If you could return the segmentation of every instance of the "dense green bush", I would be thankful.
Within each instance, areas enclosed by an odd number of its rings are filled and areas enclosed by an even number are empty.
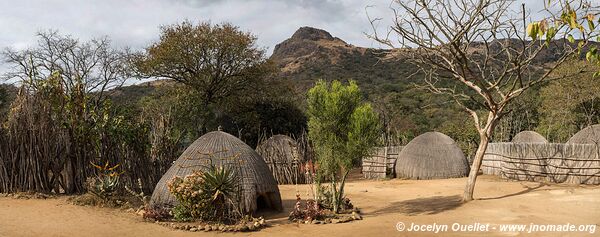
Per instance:
[[[228,223],[234,223],[241,219],[242,215],[238,207],[239,199],[241,192],[237,175],[231,168],[211,165],[205,172],[197,171],[185,177],[175,177],[168,185],[169,191],[174,195],[178,202],[177,206],[173,207],[173,215],[176,220],[183,221],[188,221],[194,219],[205,221],[212,221]]]

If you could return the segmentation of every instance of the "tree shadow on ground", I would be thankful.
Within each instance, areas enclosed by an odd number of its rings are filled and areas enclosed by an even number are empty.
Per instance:
[[[526,185],[522,185],[525,189],[521,191],[515,193],[503,195],[502,196],[494,197],[478,198],[478,200],[493,200],[506,198],[514,196],[522,195],[528,193],[533,192],[547,185],[543,183],[538,183],[536,186],[532,187]]]
[[[385,207],[370,213],[364,213],[367,215],[374,215],[392,213],[400,213],[408,215],[430,215],[440,213],[446,211],[455,209],[462,205],[462,197],[458,195],[454,195],[452,196],[438,196],[412,199],[398,202],[394,202],[389,205]]]

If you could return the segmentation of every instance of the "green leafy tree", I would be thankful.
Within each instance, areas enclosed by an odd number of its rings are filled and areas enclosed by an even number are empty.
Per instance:
[[[338,81],[333,81],[331,85],[321,80],[308,92],[307,105],[309,137],[313,143],[316,154],[318,167],[318,180],[326,179],[331,181],[332,207],[334,212],[338,212],[343,197],[345,180],[352,167],[377,144],[380,128],[378,115],[374,112],[370,104],[362,101],[361,93],[355,81],[350,81],[349,85],[344,85]]]
[[[264,77],[273,71],[273,65],[266,59],[264,51],[256,46],[256,37],[249,33],[241,31],[237,27],[230,24],[214,25],[207,23],[193,24],[186,21],[181,23],[162,27],[160,40],[147,48],[145,53],[133,57],[134,64],[140,76],[175,80],[193,89],[200,104],[201,113],[200,132],[205,134],[211,112],[211,106],[229,97],[236,95],[248,88],[252,88],[261,82]]]

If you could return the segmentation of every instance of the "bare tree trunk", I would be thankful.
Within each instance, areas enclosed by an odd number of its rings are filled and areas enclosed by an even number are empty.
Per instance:
[[[499,118],[496,113],[490,112],[485,126],[479,130],[480,138],[480,142],[474,158],[473,163],[470,170],[467,182],[464,192],[463,197],[463,202],[467,202],[473,200],[473,195],[476,182],[479,171],[480,170],[483,158],[486,151],[497,122]]]
[[[473,195],[477,176],[481,166],[482,160],[486,150],[489,143],[489,139],[486,135],[481,136],[479,146],[477,150],[472,164],[463,196],[463,201],[466,202],[473,200]]]

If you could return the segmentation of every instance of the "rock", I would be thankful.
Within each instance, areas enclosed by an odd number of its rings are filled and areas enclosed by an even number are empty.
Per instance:
[[[332,223],[332,219],[330,218],[326,218],[324,222],[326,223],[324,224],[328,224]]]
[[[248,225],[247,226],[249,231],[255,231],[257,228],[252,224]]]
[[[248,226],[244,224],[239,224],[241,225],[236,226],[236,230],[239,231],[244,232],[249,230]]]
[[[211,226],[207,224],[206,226],[205,224],[204,230],[207,231],[211,231],[212,230]]]
[[[202,225],[198,225],[196,228],[198,231],[203,230],[204,230],[205,227]]]
[[[147,212],[146,211],[142,209],[142,210],[137,211],[136,214],[141,216],[145,216],[143,215]]]
[[[355,220],[350,216],[345,216],[341,218],[340,217],[339,223],[344,223],[349,222],[353,220]]]
[[[323,221],[317,220],[312,220],[311,224],[323,224]]]
[[[356,212],[352,212],[352,218],[355,220],[362,220],[362,216]]]
[[[225,227],[224,225],[219,225],[218,228],[219,231],[224,231]]]
[[[261,225],[265,225],[266,221],[265,223],[265,220],[261,217],[259,221],[260,226]]]
[[[194,232],[195,232],[199,229],[195,228],[190,228],[189,231]]]
[[[331,219],[331,223],[333,224],[337,224],[341,222],[340,221],[339,219]]]

